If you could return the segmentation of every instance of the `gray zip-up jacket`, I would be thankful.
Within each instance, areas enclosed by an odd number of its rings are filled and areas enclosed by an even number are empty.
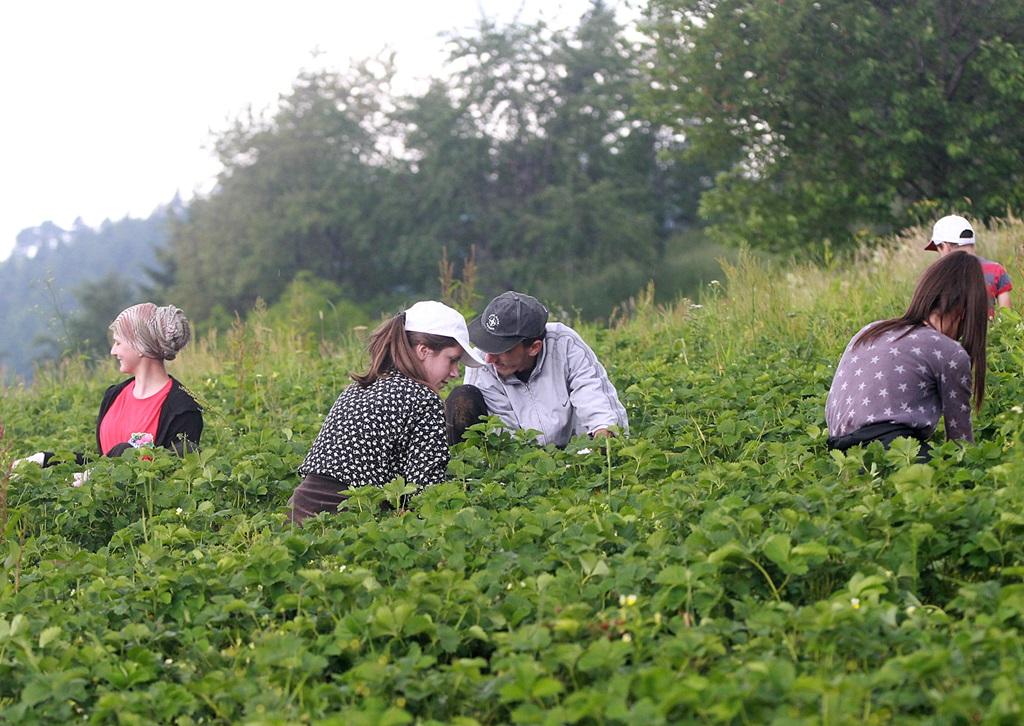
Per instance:
[[[479,388],[491,414],[498,416],[510,429],[533,429],[541,432],[537,443],[565,446],[573,436],[592,432],[598,429],[616,426],[624,433],[628,428],[627,415],[605,370],[592,350],[574,330],[560,323],[548,323],[541,353],[527,383],[514,376],[502,379],[491,365],[466,369],[465,382]]]

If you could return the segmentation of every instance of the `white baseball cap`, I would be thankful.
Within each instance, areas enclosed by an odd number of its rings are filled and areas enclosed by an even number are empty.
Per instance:
[[[959,246],[966,245],[972,245],[976,243],[975,234],[972,226],[966,218],[958,215],[949,215],[940,219],[934,224],[931,239],[925,250],[936,250],[939,243],[947,243]]]
[[[470,344],[466,320],[458,311],[440,302],[434,301],[419,301],[405,311],[405,331],[410,332],[417,332],[451,337],[457,341],[465,353],[461,362],[470,367],[479,367],[485,364],[483,354]]]

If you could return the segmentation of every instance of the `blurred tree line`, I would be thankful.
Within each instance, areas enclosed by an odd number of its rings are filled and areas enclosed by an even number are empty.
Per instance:
[[[68,230],[50,221],[21,231],[9,258],[0,263],[0,381],[13,375],[30,376],[35,361],[55,359],[70,354],[82,354],[92,358],[108,352],[107,325],[121,309],[154,291],[149,288],[151,275],[158,275],[155,253],[168,242],[169,220],[185,213],[183,201],[177,195],[171,202],[158,208],[146,219],[105,220],[96,229],[77,219]]]
[[[714,243],[743,244],[777,253],[828,255],[954,211],[987,220],[1024,206],[1024,60],[1024,4],[1015,1],[879,0],[648,0],[638,29],[627,34],[604,1],[597,0],[572,30],[554,30],[542,24],[480,25],[474,34],[450,39],[449,74],[418,95],[393,92],[394,68],[387,57],[339,71],[304,72],[270,118],[244,117],[218,139],[216,149],[223,167],[215,193],[192,204],[189,216],[174,228],[166,254],[168,297],[188,301],[197,317],[218,319],[251,306],[258,297],[274,302],[303,269],[337,286],[342,295],[376,311],[437,291],[437,261],[444,256],[458,268],[473,254],[480,293],[519,288],[589,316],[603,315],[653,278],[664,293],[692,292],[699,281],[716,275]]]
[[[669,249],[680,232],[695,226],[700,191],[711,179],[706,167],[667,155],[677,143],[662,127],[640,114],[636,96],[643,82],[645,47],[626,39],[609,6],[597,1],[572,30],[553,30],[542,24],[481,25],[474,35],[450,39],[449,76],[416,95],[397,95],[392,88],[395,70],[390,58],[373,59],[344,71],[316,70],[302,73],[270,117],[243,117],[217,139],[216,149],[222,168],[215,191],[191,204],[187,218],[176,223],[163,256],[167,300],[187,301],[190,316],[217,321],[262,299],[276,302],[302,270],[337,286],[340,294],[376,311],[425,295],[438,295],[438,262],[445,256],[458,271],[474,255],[482,294],[517,287],[590,315],[603,315],[653,278],[667,277]],[[710,254],[699,269],[673,269],[673,275],[714,276]]]
[[[164,220],[166,237],[146,275],[102,265],[76,264],[96,274],[76,289],[80,310],[62,326],[66,349],[80,351],[105,335],[95,328],[129,294],[180,304],[201,327],[224,327],[262,298],[274,320],[295,320],[313,335],[347,330],[419,297],[431,296],[470,273],[474,284],[462,290],[462,304],[512,287],[526,290],[569,313],[601,317],[653,280],[661,297],[696,293],[701,283],[720,274],[715,260],[728,245],[744,245],[782,255],[823,256],[858,248],[891,233],[954,211],[983,221],[1020,212],[1024,204],[1024,4],[1011,0],[952,2],[948,0],[645,0],[641,22],[626,31],[604,0],[596,0],[573,28],[558,31],[540,23],[480,24],[474,32],[450,39],[447,72],[418,93],[397,93],[392,58],[371,59],[344,70],[316,69],[303,72],[273,110],[240,118],[214,140],[222,167],[215,189]]]

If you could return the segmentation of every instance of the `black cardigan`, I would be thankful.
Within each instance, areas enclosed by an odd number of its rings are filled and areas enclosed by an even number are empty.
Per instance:
[[[171,450],[181,456],[190,451],[197,450],[203,428],[202,410],[191,394],[172,376],[172,386],[161,409],[154,444]],[[102,453],[99,435],[100,426],[104,417],[118,396],[128,384],[134,381],[134,377],[112,386],[107,389],[101,402],[96,425],[96,435],[97,449]],[[132,446],[128,442],[124,442],[113,446],[107,456],[119,456]],[[43,466],[49,465],[52,452],[45,452]],[[85,457],[81,454],[76,454],[76,460],[79,465],[85,464]]]

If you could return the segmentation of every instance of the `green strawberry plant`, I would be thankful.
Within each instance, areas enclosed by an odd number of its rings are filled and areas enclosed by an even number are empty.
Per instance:
[[[826,280],[812,302],[746,263],[732,270],[729,283],[775,294],[758,310],[717,290],[701,307],[645,308],[614,330],[587,330],[630,412],[630,435],[599,443],[580,437],[563,449],[536,446],[529,432],[508,433],[493,420],[478,424],[453,452],[448,481],[412,498],[404,481],[353,492],[336,514],[320,515],[299,528],[287,524],[287,500],[299,479],[296,470],[358,354],[297,355],[265,330],[233,330],[220,369],[182,373],[208,410],[202,451],[178,459],[165,452],[95,462],[83,487],[69,487],[75,464],[17,468],[6,487],[7,518],[0,545],[0,721],[15,723],[580,723],[1019,723],[1024,689],[1024,381],[1024,324],[1014,311],[1003,312],[990,328],[988,400],[976,421],[977,445],[936,441],[932,462],[917,464],[915,442],[827,452],[823,401],[846,337],[868,318],[884,316],[892,300]],[[107,373],[45,373],[31,389],[5,388],[0,417],[20,449],[86,450]],[[858,304],[838,305],[841,292]]]

